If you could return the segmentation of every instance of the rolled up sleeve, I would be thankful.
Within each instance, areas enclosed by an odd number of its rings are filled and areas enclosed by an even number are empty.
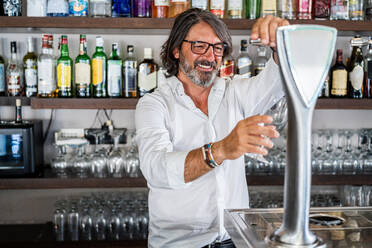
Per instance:
[[[162,100],[155,97],[157,96],[147,95],[140,99],[137,105],[135,113],[136,139],[139,151],[140,164],[140,168],[149,185],[158,188],[180,188],[185,186],[184,177],[184,166],[186,157],[189,151],[174,151],[170,137],[170,133],[166,126],[166,105],[160,101]]]

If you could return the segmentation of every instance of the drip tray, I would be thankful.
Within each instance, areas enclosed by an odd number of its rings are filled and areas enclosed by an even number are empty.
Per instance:
[[[316,235],[323,240],[327,247],[347,248],[351,247],[366,248],[372,248],[372,208],[359,208],[349,207],[339,208],[314,208],[310,210],[310,230]],[[281,226],[283,213],[283,209],[244,209],[242,210],[225,210],[225,227],[237,248],[244,247],[261,248],[269,246],[265,239]]]

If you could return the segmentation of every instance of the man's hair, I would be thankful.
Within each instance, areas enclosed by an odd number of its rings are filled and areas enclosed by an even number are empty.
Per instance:
[[[230,34],[226,25],[212,13],[208,11],[203,10],[196,8],[191,8],[177,16],[170,34],[168,40],[164,43],[162,47],[161,54],[162,63],[164,67],[167,71],[168,77],[176,75],[178,73],[179,65],[179,60],[174,57],[173,52],[175,48],[181,49],[182,44],[190,29],[194,25],[203,22],[209,24],[216,33],[220,40],[226,44],[226,48],[224,52],[224,57],[230,55],[232,51],[232,43]]]

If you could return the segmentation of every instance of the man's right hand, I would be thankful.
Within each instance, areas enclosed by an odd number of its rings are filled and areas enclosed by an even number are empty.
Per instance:
[[[256,115],[258,116],[253,116],[240,121],[238,123],[229,135],[222,140],[213,144],[213,156],[215,160],[218,164],[222,163],[225,159],[233,160],[241,156],[246,153],[253,153],[265,155],[269,152],[265,148],[273,148],[273,143],[270,138],[279,138],[279,132],[275,130],[275,126],[269,125],[265,125],[272,123],[273,120],[271,116],[263,115]],[[266,124],[263,126],[259,124]]]

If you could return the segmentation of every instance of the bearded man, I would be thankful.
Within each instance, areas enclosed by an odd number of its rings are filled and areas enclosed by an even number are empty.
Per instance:
[[[223,209],[249,208],[249,201],[244,160],[244,153],[267,154],[267,149],[273,146],[271,138],[276,138],[280,135],[271,124],[272,117],[257,114],[264,112],[267,101],[284,96],[283,90],[275,53],[275,34],[278,26],[288,25],[288,21],[271,16],[259,19],[252,28],[251,39],[260,38],[265,45],[270,45],[274,49],[273,57],[268,62],[265,69],[257,76],[249,79],[227,80],[218,77],[218,70],[224,58],[232,52],[232,40],[226,25],[212,13],[198,9],[189,9],[177,17],[168,39],[162,47],[161,57],[168,76],[156,91],[141,98],[136,108],[135,119],[141,170],[148,183],[149,191],[149,247],[196,247],[234,247],[224,227],[223,218]]]

